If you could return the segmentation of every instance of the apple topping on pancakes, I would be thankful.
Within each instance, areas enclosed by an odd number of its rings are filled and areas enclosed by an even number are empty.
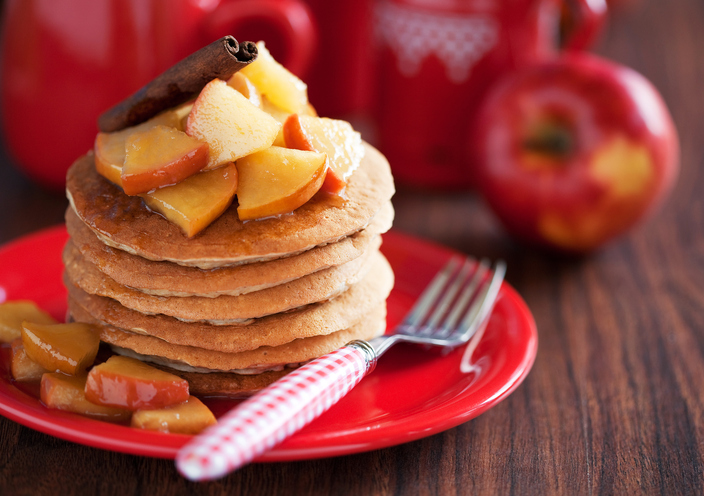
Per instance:
[[[248,396],[297,367],[356,339],[369,339],[386,331],[386,300],[394,284],[394,274],[380,250],[381,235],[392,226],[394,185],[387,160],[347,123],[318,116],[307,98],[306,85],[275,61],[260,42],[259,57],[237,72],[221,72],[178,100],[155,108],[140,121],[113,115],[111,120],[127,124],[102,130],[93,152],[77,160],[67,174],[67,195],[71,204],[65,216],[70,237],[64,252],[64,281],[69,293],[70,319],[94,327],[110,355],[130,358],[109,363],[137,363],[163,371],[174,385],[187,381],[189,395]],[[97,364],[80,401],[97,402],[101,408],[135,409],[134,397],[102,400],[94,379],[125,382],[135,388],[135,373]],[[201,405],[181,394],[178,405],[141,405],[131,416],[133,426],[149,428],[201,409]],[[51,378],[52,391],[74,391],[71,386]],[[164,93],[152,88],[138,92],[131,101],[142,93]],[[169,429],[196,430],[201,427],[174,426]],[[27,367],[27,375],[41,373]]]
[[[149,208],[176,223],[189,238],[202,231],[225,211],[237,195],[239,220],[251,220],[290,213],[309,201],[321,188],[328,193],[342,195],[350,176],[360,164],[365,152],[360,136],[347,122],[319,118],[308,101],[306,85],[277,62],[261,42],[257,45],[260,57],[227,80],[215,79],[206,84],[193,102],[169,109],[141,124],[111,133],[99,133],[94,150],[96,171],[120,187],[128,195],[142,195]],[[190,181],[198,186],[185,188],[178,186],[200,171],[211,171],[223,167],[233,169],[226,174],[210,174],[207,179]]]

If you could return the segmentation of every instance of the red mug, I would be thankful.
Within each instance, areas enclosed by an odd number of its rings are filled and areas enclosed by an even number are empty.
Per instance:
[[[378,94],[375,114],[378,125],[378,144],[389,160],[397,182],[432,189],[468,189],[474,185],[470,156],[466,142],[467,131],[486,90],[506,73],[555,54],[560,23],[561,0],[380,0],[376,6],[376,23],[379,46]],[[582,49],[590,44],[605,14],[604,0],[578,0],[578,13],[566,48]]]
[[[51,188],[63,188],[67,169],[76,158],[91,148],[97,131],[96,120],[100,113],[130,94],[181,58],[225,34],[232,34],[239,39],[267,39],[273,54],[296,73],[305,73],[316,50],[316,27],[310,9],[300,0],[8,0],[5,3],[1,58],[2,125],[9,152],[30,177]]]

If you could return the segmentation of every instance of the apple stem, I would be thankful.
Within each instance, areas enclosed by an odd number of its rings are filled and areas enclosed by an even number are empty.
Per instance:
[[[528,150],[535,153],[547,155],[554,157],[565,157],[569,155],[574,147],[574,142],[572,134],[569,130],[562,126],[548,125],[539,130],[536,134],[525,139],[523,143],[523,147]]]

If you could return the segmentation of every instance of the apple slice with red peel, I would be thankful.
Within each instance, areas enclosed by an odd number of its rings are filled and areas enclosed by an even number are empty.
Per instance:
[[[274,142],[281,126],[275,119],[252,104],[248,99],[221,80],[215,79],[205,86],[194,103],[187,121],[186,133],[210,145],[209,163],[204,170],[211,170],[250,154],[268,148]]]
[[[198,173],[175,185],[162,188],[152,192],[141,195],[147,206],[152,210],[160,213],[170,221],[180,227],[188,237],[192,237],[204,229],[220,216],[230,205],[238,189],[238,171],[234,164],[230,163],[224,167],[210,171]]]
[[[260,108],[274,118],[282,125],[272,146],[286,147],[284,136],[283,126],[290,113],[286,112],[270,102],[265,96],[262,96]]]
[[[326,159],[325,154],[308,151],[294,150],[273,146],[265,150],[248,156],[236,162],[239,175],[238,198],[238,215],[241,220],[257,219],[291,212],[305,203],[320,189],[325,177]]]
[[[287,119],[284,125],[284,136],[287,147],[302,150],[308,150],[326,153],[329,167],[325,181],[321,189],[329,193],[340,194],[346,186],[347,180],[358,167],[364,155],[364,149],[360,134],[354,130],[348,122],[339,120],[295,114],[291,114]]]
[[[22,322],[27,321],[42,324],[55,324],[57,323],[50,315],[38,308],[35,303],[27,300],[18,300],[16,301],[10,301],[0,304],[0,342],[7,343],[13,342],[17,338],[21,337]]]
[[[124,141],[126,137],[119,137],[113,136],[114,133],[98,133],[94,146],[94,154],[95,166],[98,173],[114,184],[121,186],[121,174],[125,156],[125,145]]]
[[[126,140],[126,154],[121,173],[121,181],[124,192],[129,195],[135,195],[148,192],[155,189],[175,184],[198,172],[208,164],[208,145],[172,127],[157,125],[147,130],[132,133]]]
[[[99,405],[90,402],[86,399],[85,392],[86,376],[69,376],[59,373],[45,373],[41,378],[40,395],[41,401],[49,408],[69,411],[104,421],[117,422],[125,422],[129,420],[132,412],[129,410]]]
[[[265,111],[283,125],[284,125],[286,121],[292,114],[283,110],[272,103],[263,95],[261,98],[261,109]],[[284,131],[282,126],[273,144],[273,146],[287,147],[284,136]],[[303,115],[318,116],[312,105],[308,104],[299,112]]]
[[[256,60],[239,71],[249,79],[262,95],[266,97],[269,101],[286,112],[291,113],[301,112],[308,103],[307,85],[273,58],[263,42],[257,42],[258,56]]]
[[[92,368],[88,375],[85,387],[86,398],[93,403],[101,405],[123,408],[133,411],[144,409],[158,409],[185,402],[189,397],[189,389],[187,381],[179,377],[151,366],[134,358],[116,355],[111,357],[105,362]]]
[[[102,175],[113,183],[121,186],[121,172],[125,161],[126,149],[126,140],[133,133],[147,130],[157,125],[163,125],[176,128],[180,128],[180,122],[183,116],[174,110],[169,110],[164,112],[141,124],[111,133],[98,133],[95,143],[94,148],[96,170]]]
[[[197,435],[208,427],[217,423],[215,416],[202,402],[192,395],[186,402],[177,405],[155,410],[140,410],[134,413],[131,420],[131,427],[170,433]]]
[[[244,75],[240,72],[236,72],[227,80],[227,85],[231,87],[240,93],[254,105],[261,108],[261,96],[259,92],[252,82]]]
[[[28,356],[49,371],[59,371],[73,375],[84,372],[94,361],[98,351],[99,343],[99,327],[91,324],[77,323],[46,325],[27,322],[22,322],[22,341]]]
[[[12,356],[10,365],[11,374],[14,380],[22,382],[38,381],[41,380],[43,373],[50,372],[36,362],[29,358],[23,346],[21,338],[16,338],[11,345]]]

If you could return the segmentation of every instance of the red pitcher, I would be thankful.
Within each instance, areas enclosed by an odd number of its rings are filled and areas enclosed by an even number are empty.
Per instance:
[[[380,48],[376,115],[379,127],[379,147],[389,159],[398,182],[434,189],[459,189],[473,187],[473,176],[466,141],[467,130],[486,90],[504,74],[517,68],[554,55],[557,51],[562,2],[558,0],[381,0],[376,5],[376,29]],[[577,0],[579,8],[566,48],[585,48],[594,37],[606,11],[604,0]]]

